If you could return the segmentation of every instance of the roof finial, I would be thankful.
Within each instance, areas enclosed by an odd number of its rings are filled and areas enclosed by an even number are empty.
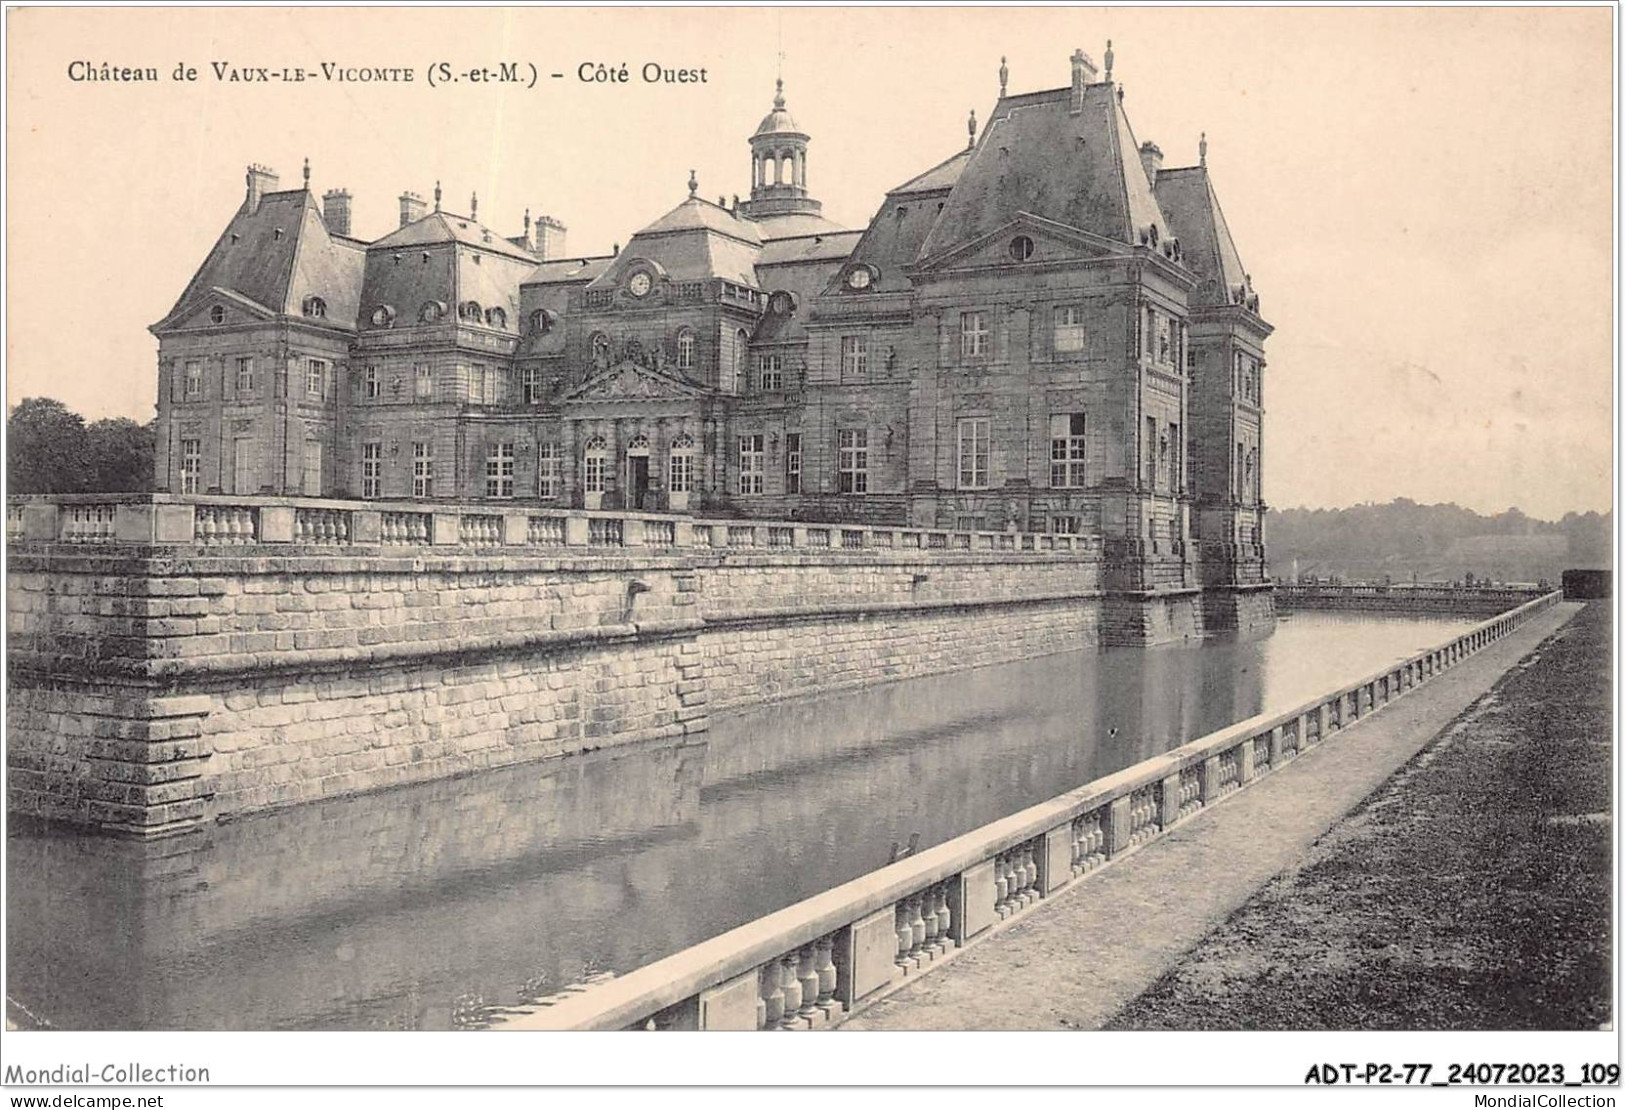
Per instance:
[[[690,177],[688,181],[688,190],[691,198],[697,194],[698,185],[697,176],[695,170],[691,169],[690,173]]]
[[[782,76],[776,79],[776,94],[774,100],[774,110],[784,110],[786,105],[783,89],[783,81]]]
[[[1105,81],[1111,82],[1114,60],[1114,54],[1112,46],[1112,40],[1108,40],[1104,57],[1105,73]]]
[[[971,109],[967,125],[969,137],[967,147],[967,149],[974,148],[977,127],[974,109]]]
[[[471,192],[470,215],[470,219],[477,219],[477,208],[478,204],[477,197],[477,192]]]
[[[1007,64],[1007,58],[1001,55],[1001,64],[999,70],[999,76],[1000,96],[1003,97],[1006,93],[1009,72]]]
[[[442,191],[441,182],[437,179],[434,191],[434,211],[438,213],[441,209]]]
[[[1201,134],[1199,144],[1199,164],[1204,167],[1206,166],[1208,146],[1204,130]]]
[[[524,230],[527,236],[530,231],[532,221],[531,218],[530,210],[527,206],[524,212]]]
[[[308,191],[311,174],[310,162],[308,156],[304,159],[303,166],[303,179],[305,187]]]

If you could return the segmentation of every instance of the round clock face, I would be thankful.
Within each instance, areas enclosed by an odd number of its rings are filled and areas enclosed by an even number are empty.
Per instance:
[[[652,287],[652,279],[649,273],[645,271],[638,271],[631,276],[628,285],[629,292],[635,297],[642,297],[648,294]]]
[[[863,289],[869,287],[871,280],[871,275],[868,270],[859,268],[850,272],[847,277],[847,285],[853,289]]]

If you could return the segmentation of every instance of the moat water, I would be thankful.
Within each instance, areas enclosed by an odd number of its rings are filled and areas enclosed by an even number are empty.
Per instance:
[[[447,1029],[459,999],[511,1005],[527,980],[563,985],[590,969],[624,972],[887,864],[894,844],[931,846],[1241,719],[1294,704],[1442,640],[1471,621],[1308,613],[1285,617],[1269,638],[1208,640],[1200,645],[1079,652],[791,702],[715,720],[703,740],[614,750],[281,811],[146,845],[16,822],[7,837],[8,1009],[17,1020],[74,1029]]]

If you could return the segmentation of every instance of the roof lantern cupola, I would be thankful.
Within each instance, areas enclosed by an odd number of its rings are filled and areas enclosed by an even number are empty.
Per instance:
[[[749,204],[743,206],[751,217],[799,214],[817,215],[821,209],[821,203],[811,198],[807,186],[807,149],[811,138],[798,125],[787,109],[782,76],[777,80],[772,109],[762,120],[749,139],[751,151],[751,188]]]

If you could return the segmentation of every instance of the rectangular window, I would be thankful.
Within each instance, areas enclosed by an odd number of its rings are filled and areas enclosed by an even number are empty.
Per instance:
[[[850,379],[867,377],[868,367],[868,340],[866,335],[844,336],[841,341],[843,378]]]
[[[487,478],[486,497],[506,499],[514,497],[515,450],[513,442],[492,444],[488,455],[486,476]]]
[[[478,404],[483,402],[486,388],[486,369],[482,366],[472,366],[470,371],[468,399],[470,403]]]
[[[775,354],[761,356],[759,360],[759,389],[764,392],[781,391],[783,387],[782,356]]]
[[[327,371],[328,367],[324,360],[311,358],[306,360],[306,389],[307,397],[318,399],[324,398],[326,394]]]
[[[413,444],[413,497],[426,498],[434,496],[434,466],[433,443],[417,442]]]
[[[967,515],[961,514],[954,517],[954,530],[960,532],[972,532],[987,531],[985,515]]]
[[[764,452],[763,447],[764,437],[760,434],[739,436],[739,469],[738,490],[740,494],[759,494],[763,492],[764,484]]]
[[[201,439],[183,439],[180,443],[181,451],[180,476],[182,493],[194,494],[199,492],[199,482],[201,471]]]
[[[203,389],[202,364],[200,360],[188,360],[185,364],[185,396],[190,397],[197,397],[201,396]]]
[[[602,449],[595,450],[590,448],[584,456],[584,467],[583,471],[584,489],[586,493],[601,493],[605,491],[606,456]]]
[[[523,394],[523,403],[529,405],[539,404],[543,401],[545,387],[541,369],[537,367],[528,367],[523,372],[522,384]]]
[[[868,429],[838,430],[838,462],[839,492],[845,494],[862,494],[868,491]]]
[[[417,400],[427,401],[433,399],[433,386],[434,382],[432,367],[427,364],[419,364],[415,367],[414,378],[414,395]]]
[[[377,367],[368,365],[363,372],[363,395],[365,399],[372,400],[378,399],[381,394],[381,387]]]
[[[961,329],[961,355],[966,358],[985,357],[988,350],[988,334],[985,314],[981,312],[963,312],[960,317]]]
[[[382,444],[377,442],[370,442],[362,444],[361,480],[361,496],[365,499],[376,499],[382,495],[381,473],[382,469]]]
[[[559,449],[556,444],[546,443],[539,445],[537,450],[538,464],[538,496],[544,498],[556,498],[559,494],[561,478]]]
[[[1187,338],[1185,349],[1185,368],[1187,372],[1194,372],[1197,363],[1196,354],[1194,347],[1190,345]]]
[[[251,393],[254,388],[254,367],[252,357],[238,357],[236,361],[236,393],[241,394]]]
[[[1182,487],[1180,425],[1176,423],[1169,423],[1167,432],[1169,448],[1169,486],[1177,493]]]
[[[988,484],[990,418],[966,418],[958,420],[958,489],[986,489]]]
[[[320,440],[309,439],[305,441],[301,477],[301,492],[307,496],[322,496],[322,444]]]
[[[509,396],[509,374],[504,368],[489,368],[487,375],[487,390],[485,399],[487,404],[507,404]]]
[[[1081,533],[1081,517],[1071,514],[1052,516],[1050,520],[1050,532],[1058,534],[1076,535]]]
[[[802,493],[802,471],[803,467],[802,438],[801,433],[787,433],[785,438],[786,452],[785,460],[786,468],[786,492],[792,494]]]
[[[669,459],[668,490],[672,493],[689,493],[692,487],[693,473],[693,456],[690,450],[674,450]]]
[[[1075,353],[1084,351],[1086,346],[1086,337],[1083,324],[1083,309],[1081,305],[1066,305],[1057,307],[1054,311],[1053,334],[1053,348],[1056,353]]]
[[[1081,413],[1051,414],[1050,422],[1051,461],[1050,466],[1050,484],[1052,488],[1082,488],[1085,484],[1084,462],[1085,458],[1085,416]]]
[[[1156,480],[1157,446],[1156,439],[1156,418],[1147,416],[1145,420],[1144,442],[1143,451],[1144,459],[1143,480],[1145,485],[1154,487]]]

